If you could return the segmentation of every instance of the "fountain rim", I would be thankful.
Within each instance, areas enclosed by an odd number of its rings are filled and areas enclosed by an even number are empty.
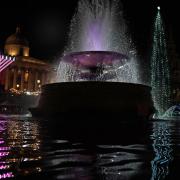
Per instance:
[[[106,55],[113,55],[120,58],[118,59],[120,60],[124,59],[129,60],[130,58],[128,56],[119,52],[113,51],[76,51],[78,52],[73,52],[67,53],[63,56],[63,60],[66,62],[68,62],[67,58],[76,56],[87,55],[89,54],[94,55],[98,54],[101,55],[99,54]]]
[[[77,81],[73,82],[59,82],[51,83],[43,85],[42,84],[42,89],[47,88],[45,87],[61,86],[65,86],[69,87],[68,86],[73,84],[78,86],[79,85],[86,85],[91,84],[91,86],[96,85],[104,85],[102,84],[106,85],[113,86],[113,85],[120,86],[129,86],[134,87],[134,86],[138,87],[136,86],[140,87],[149,88],[151,91],[152,87],[150,86],[145,84],[135,83],[120,82],[116,82],[110,81],[112,82],[106,81]]]
[[[122,62],[122,64],[125,64],[130,58],[126,55],[118,52],[112,51],[80,51],[76,52],[71,52],[64,55],[62,59],[63,62],[75,64],[81,65],[86,67],[90,66],[85,63],[89,63],[91,67],[92,66],[96,66],[99,62],[101,64],[105,63],[104,64],[116,61]],[[85,58],[82,57],[84,56]],[[107,57],[108,56],[110,57]],[[87,60],[84,60],[85,59]]]
[[[130,58],[128,56],[119,52],[115,51],[108,51],[102,50],[104,51],[98,50],[91,50],[89,51],[79,51],[75,52],[77,51],[70,52],[65,54],[64,57],[67,56],[72,55],[76,55],[85,54],[85,55],[89,53],[94,54],[98,53],[101,54],[110,54],[108,55],[114,54],[123,56],[127,58]]]

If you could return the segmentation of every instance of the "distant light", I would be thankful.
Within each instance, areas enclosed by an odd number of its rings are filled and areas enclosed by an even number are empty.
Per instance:
[[[160,10],[160,6],[158,6],[157,9]]]
[[[26,93],[27,95],[31,95],[31,94],[28,90]]]
[[[37,83],[40,84],[42,82],[39,80],[37,80]]]
[[[18,84],[15,86],[18,88],[21,86]]]

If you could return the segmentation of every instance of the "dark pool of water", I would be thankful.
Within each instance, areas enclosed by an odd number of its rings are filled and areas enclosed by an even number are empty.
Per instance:
[[[103,128],[103,120],[100,128],[89,126],[85,127],[77,125],[69,126],[54,121],[40,120],[33,118],[29,118],[17,116],[18,117],[0,117],[0,179],[12,178],[17,179],[62,179],[92,180],[96,179],[103,180],[138,180],[143,179],[145,180],[180,179],[180,122],[176,121],[150,121],[145,125],[133,125],[130,123],[119,123],[118,127],[113,128],[112,126]]]

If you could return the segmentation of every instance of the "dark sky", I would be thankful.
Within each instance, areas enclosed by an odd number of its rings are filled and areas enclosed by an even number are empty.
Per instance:
[[[1,6],[0,17],[1,17],[0,40],[0,48],[2,49],[6,38],[15,31],[17,24],[21,24],[23,26],[23,30],[27,37],[30,43],[31,50],[30,55],[38,58],[49,59],[50,61],[54,59],[62,52],[68,37],[68,30],[70,21],[73,14],[77,5],[78,0],[48,0],[44,1],[40,0],[19,0],[15,1],[5,1]],[[124,7],[124,13],[128,23],[131,33],[139,51],[145,57],[149,50],[151,37],[153,20],[155,15],[157,3],[161,5],[161,7],[163,16],[166,21],[167,27],[171,26],[174,34],[174,39],[179,51],[180,43],[180,34],[179,36],[180,29],[178,25],[180,21],[179,18],[179,6],[172,0],[165,3],[164,0],[122,0]]]

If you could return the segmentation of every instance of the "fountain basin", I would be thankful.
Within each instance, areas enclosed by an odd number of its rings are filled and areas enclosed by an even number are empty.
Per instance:
[[[100,82],[91,81],[87,82],[72,82],[58,83],[48,84],[43,86],[38,106],[30,109],[31,113],[35,116],[56,116],[62,114],[73,116],[76,114],[80,115],[86,114],[86,116],[99,114],[105,116],[110,113],[111,114],[117,114],[121,117],[139,117],[148,118],[152,114],[154,110],[153,103],[151,97],[151,88],[147,86],[139,84],[126,83],[112,82]]]
[[[63,61],[67,63],[73,64],[73,66],[81,68],[91,68],[104,65],[108,66],[112,66],[114,62],[119,62],[119,65],[123,65],[127,62],[129,58],[125,55],[117,52],[107,51],[84,51],[80,52],[75,52],[68,54],[63,57]]]
[[[110,80],[116,78],[117,74],[116,75],[116,70],[122,67],[130,60],[128,56],[125,55],[118,52],[108,51],[84,51],[80,52],[76,52],[70,53],[66,55],[62,58],[62,62],[66,64],[69,64],[72,69],[73,73],[73,80],[98,81],[102,81]]]

